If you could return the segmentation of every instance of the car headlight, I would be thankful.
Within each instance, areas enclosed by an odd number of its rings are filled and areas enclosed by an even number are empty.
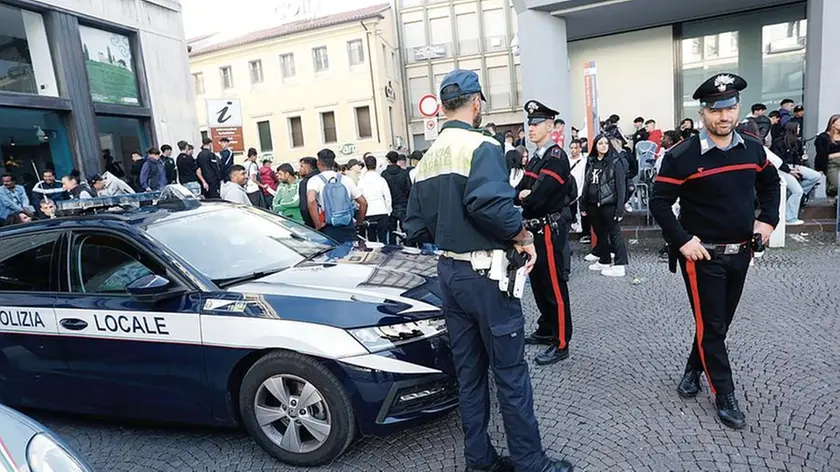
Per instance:
[[[443,317],[414,321],[400,324],[363,328],[351,330],[348,332],[371,353],[389,349],[405,344],[432,337],[445,332],[447,328]]]
[[[40,432],[30,440],[27,449],[27,462],[32,472],[89,472],[87,468],[78,463],[65,449],[46,434]]]

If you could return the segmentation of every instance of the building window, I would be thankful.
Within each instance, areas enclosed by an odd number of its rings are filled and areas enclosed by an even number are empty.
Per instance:
[[[53,96],[59,96],[43,19],[40,14],[0,4],[0,16],[2,23],[0,30],[0,91],[4,91]]]
[[[392,51],[391,53],[391,57],[393,76],[399,81],[401,77],[401,75],[399,72],[400,68],[398,66],[396,54],[396,52]]]
[[[492,109],[503,109],[510,108],[512,101],[510,95],[510,76],[508,67],[494,67],[488,68],[489,90],[489,96],[490,104]]]
[[[205,93],[205,89],[203,73],[196,73],[191,75],[193,75],[195,92],[197,95],[201,95]]]
[[[507,49],[507,35],[505,18],[503,9],[495,9],[493,10],[485,10],[483,13],[484,33],[485,37],[484,45],[485,51],[495,51]]]
[[[365,60],[365,58],[362,40],[357,40],[347,41],[348,54],[349,62],[350,66],[353,66],[363,64]]]
[[[335,116],[333,111],[320,113],[321,119],[323,138],[323,142],[326,144],[333,143],[337,143],[337,133],[336,129]]]
[[[448,57],[448,51],[451,46],[452,39],[451,22],[450,17],[435,18],[430,19],[430,27],[431,45],[444,45],[446,48]]]
[[[321,47],[313,48],[312,51],[313,55],[314,69],[316,73],[318,72],[327,71],[329,68],[329,63],[326,45]]]
[[[261,151],[264,152],[269,152],[273,151],[273,142],[272,140],[270,122],[268,121],[261,121],[257,123],[258,133]]]
[[[424,2],[424,0],[402,0],[401,3],[403,7],[410,7],[422,5]]]
[[[294,54],[291,53],[287,54],[280,55],[280,61],[282,78],[286,79],[290,78],[295,77],[296,73],[295,67]]]
[[[356,107],[355,109],[357,129],[357,134],[360,139],[371,138],[372,134],[370,114],[370,109],[367,105],[362,107]]]
[[[388,76],[392,76],[392,72],[390,69],[389,65],[387,52],[387,48],[385,44],[382,44],[382,53],[383,67],[385,71]]]
[[[202,142],[205,139],[209,138],[209,131],[207,130],[201,130],[200,133]]]
[[[57,176],[63,176],[78,167],[74,162],[67,125],[67,113],[49,110],[6,107],[0,107],[0,168],[0,173],[9,172],[15,177],[17,183],[21,185],[29,184],[34,168],[39,169],[36,173],[53,166]],[[107,149],[104,143],[102,149]]]
[[[424,95],[429,92],[428,87],[428,81],[427,77],[416,77],[408,79],[409,92],[411,116],[414,117],[420,117],[418,106],[420,98]]]
[[[301,117],[292,117],[288,119],[290,138],[291,146],[295,148],[304,147],[304,138],[302,126],[302,122]]]
[[[517,99],[519,103],[524,103],[523,90],[522,78],[521,71],[521,65],[516,63],[515,68],[515,77],[516,83]]]
[[[232,70],[230,66],[227,66],[220,68],[220,71],[222,86],[223,89],[230,89],[234,87],[233,79]]]
[[[250,61],[249,63],[250,79],[252,84],[263,83],[263,72],[261,60],[256,60],[254,61]]]
[[[146,122],[133,118],[97,115],[95,121],[97,131],[100,144],[103,151],[108,149],[115,161],[121,163],[126,173],[132,166],[131,153],[140,150],[145,150],[151,145]]]
[[[473,13],[457,15],[457,27],[459,54],[464,55],[478,54],[480,50],[479,32],[477,14]]]
[[[427,44],[426,39],[424,23],[421,21],[403,23],[403,32],[408,61],[413,62],[426,59],[421,55],[416,55],[415,50],[425,49]]]
[[[130,42],[128,37],[120,34],[80,25],[79,30],[90,88],[93,101],[126,105],[140,105],[137,80],[134,68]]]

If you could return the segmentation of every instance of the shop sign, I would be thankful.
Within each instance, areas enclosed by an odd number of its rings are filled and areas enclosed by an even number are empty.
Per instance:
[[[356,145],[352,143],[349,143],[342,145],[339,150],[340,155],[351,155],[356,153]]]
[[[127,105],[139,105],[137,78],[133,66],[133,60],[129,38],[123,35],[80,25],[79,28],[89,83],[93,100],[99,102]]]
[[[210,128],[210,137],[212,140],[214,145],[214,149],[220,149],[220,140],[224,137],[228,138],[229,142],[229,148],[234,152],[245,152],[243,134],[243,128],[239,126],[237,127],[214,127]]]
[[[413,52],[415,60],[433,59],[438,58],[446,57],[446,45],[426,45],[428,46],[415,47]]]

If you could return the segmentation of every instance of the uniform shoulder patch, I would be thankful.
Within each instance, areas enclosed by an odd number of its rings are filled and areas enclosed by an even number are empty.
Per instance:
[[[558,158],[563,156],[563,149],[558,146],[553,146],[550,150],[549,156],[554,157],[558,157]]]

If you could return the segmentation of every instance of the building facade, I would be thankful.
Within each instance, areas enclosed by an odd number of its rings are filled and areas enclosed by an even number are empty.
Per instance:
[[[400,31],[403,59],[405,63],[406,108],[410,116],[409,129],[413,149],[425,149],[432,143],[424,138],[423,119],[418,110],[419,98],[428,93],[439,94],[439,83],[447,73],[456,68],[472,70],[479,75],[487,101],[485,123],[494,122],[500,130],[516,130],[522,126],[522,105],[524,101],[518,51],[516,43],[517,27],[516,13],[509,0],[397,0],[399,10],[397,21]]]
[[[764,103],[770,110],[777,109],[782,99],[789,98],[805,107],[804,136],[810,137],[824,130],[829,116],[840,111],[840,87],[836,86],[840,70],[836,45],[840,43],[840,29],[831,27],[831,19],[840,18],[840,0],[706,0],[702,2],[678,2],[662,0],[513,0],[517,15],[524,92],[561,111],[573,125],[583,126],[586,116],[585,64],[595,61],[597,88],[597,110],[602,120],[614,113],[620,115],[624,130],[629,132],[636,116],[655,119],[661,129],[669,129],[686,117],[696,119],[698,108],[691,95],[703,80],[717,72],[737,73],[748,81],[749,87],[742,95],[742,113],[746,116],[752,103]]]
[[[241,106],[243,143],[245,149],[253,147],[263,154],[272,154],[275,162],[295,162],[302,157],[313,156],[322,148],[332,148],[342,161],[370,152],[381,154],[391,149],[406,148],[405,116],[397,39],[392,12],[388,5],[378,5],[333,15],[291,22],[278,27],[220,41],[213,37],[199,38],[191,43],[190,66],[196,89],[195,107],[202,133],[207,133],[211,123],[207,116],[207,102],[222,99],[238,99]]]
[[[107,152],[127,169],[131,153],[164,142],[198,137],[181,15],[181,4],[176,0],[0,0],[0,157],[0,171],[13,173],[20,183],[31,184],[45,168],[53,168],[60,177],[77,168],[84,174],[99,172],[104,168],[103,153]]]

